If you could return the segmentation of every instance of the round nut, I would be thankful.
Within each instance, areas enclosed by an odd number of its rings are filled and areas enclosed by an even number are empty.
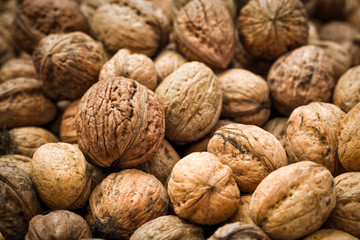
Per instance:
[[[320,39],[325,40],[341,43],[343,41],[350,40],[357,36],[360,32],[356,27],[347,22],[336,21],[332,21],[323,25],[319,33]]]
[[[8,155],[4,155],[0,156],[0,163],[5,163],[13,165],[21,169],[29,176],[31,176],[31,158],[26,156],[15,154],[6,154]]]
[[[31,59],[19,58],[13,58],[3,64],[0,69],[0,82],[3,82],[12,79],[21,77],[32,78],[37,78],[37,74],[33,63]]]
[[[240,198],[240,202],[237,210],[233,216],[227,220],[228,223],[241,222],[249,224],[255,225],[255,224],[251,218],[250,215],[250,204],[252,196],[252,194],[248,195],[241,195]]]
[[[339,230],[333,229],[321,229],[309,235],[305,238],[302,240],[340,240],[338,239],[345,240],[357,240],[359,239],[345,232]]]
[[[288,118],[280,117],[277,118],[274,118],[267,122],[263,127],[263,129],[269,132],[275,136],[280,142],[285,149],[286,135],[287,122]]]
[[[59,135],[62,142],[70,143],[73,144],[77,144],[77,136],[75,124],[75,117],[78,111],[78,107],[80,100],[81,99],[78,99],[70,104],[63,113],[59,131]]]
[[[188,61],[180,54],[174,51],[170,50],[164,50],[155,58],[154,63],[157,74],[158,82],[160,83],[163,79],[169,75],[185,63]]]
[[[256,225],[239,222],[234,222],[236,223],[230,223],[223,226],[217,229],[215,232],[208,240],[214,240],[233,239],[247,239],[266,240],[270,240],[270,238],[257,226]]]

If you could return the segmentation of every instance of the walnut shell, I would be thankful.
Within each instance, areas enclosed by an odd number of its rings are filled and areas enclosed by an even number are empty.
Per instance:
[[[252,194],[248,195],[241,195],[240,198],[240,202],[237,210],[233,216],[227,220],[228,223],[239,222],[248,223],[246,224],[251,224],[255,225],[255,224],[251,218],[250,215],[250,204],[252,196]]]
[[[193,153],[183,158],[174,166],[168,182],[168,193],[176,214],[181,217],[197,223],[210,225],[219,223],[224,221],[233,215],[238,207],[240,196],[240,192],[233,177],[232,171],[228,166],[221,164],[218,158],[212,154],[205,151],[200,153]]]
[[[208,145],[208,151],[218,157],[222,164],[228,165],[231,169],[234,175],[234,178],[241,192],[253,192],[261,181],[271,172],[279,168],[287,165],[287,158],[286,153],[280,142],[271,134],[260,128],[253,125],[233,124],[229,124],[217,130],[211,139]]]
[[[360,30],[360,7],[358,7],[352,11],[346,18],[347,22],[351,23],[354,26],[359,30]]]
[[[4,155],[0,156],[0,163],[5,163],[13,165],[21,169],[29,176],[31,176],[31,158],[26,156],[15,154],[6,154],[8,155]]]
[[[348,52],[350,54],[351,60],[351,66],[355,66],[360,65],[360,35],[350,40],[352,41],[346,41],[342,43],[344,50]],[[359,12],[360,14],[360,11]]]
[[[262,228],[267,235],[272,239],[298,239],[316,230],[325,222],[336,203],[336,193],[333,178],[331,174],[324,166],[309,161],[305,161],[283,167],[269,174],[259,185],[253,194],[250,206],[250,215],[256,225]]]
[[[101,167],[130,168],[150,160],[154,156],[160,145],[165,133],[165,120],[164,111],[157,97],[153,92],[134,80],[121,77],[115,77],[97,83],[92,86],[81,99],[78,112],[75,119],[79,147],[94,165]]]
[[[151,175],[135,169],[125,170],[120,172],[111,174],[100,183],[94,190],[91,195],[89,200],[90,212],[89,217],[94,223],[95,232],[99,233],[99,236],[104,236],[106,239],[111,238],[119,239],[120,238],[128,239],[135,230],[145,223],[160,216],[167,214],[168,206],[168,196],[164,187],[161,182]]]
[[[234,223],[230,223],[223,226],[217,229],[215,232],[208,240],[218,240],[229,239],[240,240],[244,239],[265,240],[270,240],[270,238],[257,226],[253,224],[249,224],[240,222],[236,222]]]
[[[174,35],[177,46],[180,52],[184,54],[189,60],[202,62],[213,68],[226,68],[232,59],[233,58],[234,38],[234,29],[233,22],[226,7],[220,2],[216,0],[194,0],[188,2],[179,12],[174,22]]]
[[[199,62],[190,62],[183,65],[163,80],[160,85],[156,88],[155,92],[159,97],[165,112],[166,128],[166,136],[172,141],[179,144],[195,141],[205,136],[214,126],[218,120],[221,112],[222,100],[222,93],[216,76],[211,69],[204,64]]]
[[[13,58],[15,58],[16,53],[15,46],[13,46],[13,41],[12,30],[13,24],[14,14],[11,14],[4,13],[0,14],[0,66],[7,61]]]
[[[95,166],[87,162],[87,167],[89,170],[91,177],[91,191],[95,189],[95,187],[101,183],[109,174],[101,168]]]
[[[280,117],[277,118],[274,118],[267,122],[263,127],[263,129],[269,132],[275,136],[280,142],[285,149],[286,135],[287,122],[288,118]]]
[[[339,230],[333,229],[321,229],[309,235],[305,238],[302,240],[357,240],[359,239],[345,232]]]
[[[360,172],[347,172],[349,173],[344,173],[338,176],[334,179],[337,197],[336,200],[336,205],[330,216],[327,221],[326,225],[332,228],[338,229],[344,231],[353,235],[356,237],[360,238],[360,198]]]
[[[340,21],[332,21],[323,25],[319,32],[320,39],[325,40],[332,41],[340,43],[343,41],[350,40],[357,36],[360,32],[358,29],[349,23]]]
[[[180,54],[175,51],[169,50],[164,50],[155,58],[154,63],[157,74],[157,78],[159,83],[166,77],[169,75],[185,63],[188,61]]]
[[[59,131],[59,135],[62,142],[70,143],[74,144],[78,142],[77,140],[77,136],[75,124],[75,117],[78,110],[78,106],[80,101],[80,99],[78,99],[70,104],[63,113]]]
[[[329,65],[329,58],[321,48],[309,45],[297,49],[279,58],[272,66],[268,74],[267,81],[269,85],[272,102],[277,110],[284,115],[289,115],[297,107],[316,101],[329,102],[331,98],[332,91],[335,85],[331,63]]]
[[[6,81],[0,84],[0,123],[5,125],[7,128],[11,128],[23,126],[39,126],[50,122],[56,116],[56,106],[45,94],[42,89],[42,85],[40,81],[30,78],[17,78]]]
[[[139,54],[133,53],[126,49],[121,49],[109,60],[105,63],[101,69],[99,76],[99,81],[105,80],[111,77],[117,76],[121,76],[135,80],[142,84],[150,90],[154,90],[157,85],[157,76],[154,63],[150,58],[143,54]]]
[[[37,78],[37,74],[33,63],[31,59],[17,58],[13,58],[3,64],[0,69],[0,82],[3,82],[12,79],[20,77],[35,78]]]
[[[34,154],[31,163],[31,175],[36,187],[38,193],[40,197],[49,208],[54,209],[76,209],[85,206],[90,193],[91,179],[84,155],[81,152],[77,147],[67,143],[47,143],[38,148]]]
[[[69,211],[65,210],[59,210],[53,211],[45,215],[37,215],[32,218],[29,224],[29,229],[25,237],[25,240],[40,239],[52,239],[56,240],[59,239],[76,240],[86,238],[91,238],[92,234],[89,226],[85,220],[79,215]]]
[[[105,54],[101,45],[89,36],[81,32],[71,32],[73,33],[51,34],[43,38],[34,50],[33,55],[34,64],[39,75],[43,83],[43,87],[48,96],[57,100],[75,100],[82,96],[91,85],[98,81],[98,75],[102,66],[105,61]]]
[[[176,216],[169,215],[167,216],[162,216],[152,220],[144,224],[135,231],[130,238],[130,240],[158,240],[167,239],[190,240],[204,240],[203,231],[201,228],[191,224],[186,223],[183,220]]]

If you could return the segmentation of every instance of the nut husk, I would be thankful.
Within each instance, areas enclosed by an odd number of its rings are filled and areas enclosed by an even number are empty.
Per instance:
[[[302,240],[357,240],[359,239],[345,232],[339,230],[333,229],[321,229],[309,235]]]
[[[270,238],[257,226],[253,224],[249,224],[241,222],[236,222],[234,223],[230,223],[223,226],[217,229],[215,232],[208,240],[221,240],[225,239],[240,240],[246,239],[261,240],[270,240]]]
[[[37,78],[37,74],[33,63],[31,59],[21,58],[14,58],[9,60],[2,65],[0,69],[0,82],[3,82],[12,79],[20,77],[35,78]]]
[[[77,100],[73,102],[67,107],[62,116],[61,125],[60,123],[59,135],[62,142],[70,143],[75,144],[79,141],[77,141],[77,136],[75,124],[75,117],[78,110],[78,106],[80,101],[80,99]]]

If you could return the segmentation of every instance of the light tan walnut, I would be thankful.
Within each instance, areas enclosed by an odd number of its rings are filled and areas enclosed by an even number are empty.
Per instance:
[[[280,117],[276,117],[278,118],[274,118],[267,122],[263,127],[263,129],[269,132],[275,136],[280,142],[285,149],[286,135],[287,122],[288,118]]]
[[[188,62],[183,56],[175,51],[171,50],[164,50],[156,57],[154,61],[155,67],[157,73],[158,83],[160,83],[163,79],[169,75],[185,63]]]
[[[0,163],[4,163],[13,165],[21,169],[29,176],[31,176],[31,158],[26,156],[15,154],[6,154],[8,155],[4,155],[0,156]]]
[[[78,142],[77,140],[77,136],[75,124],[75,117],[77,113],[80,100],[81,99],[78,99],[70,104],[66,109],[63,114],[62,117],[59,131],[59,135],[62,142],[70,143],[74,144]]]
[[[253,224],[251,224],[240,222],[236,222],[234,223],[230,223],[223,226],[217,229],[215,232],[208,240],[214,240],[233,239],[247,239],[266,240],[270,240],[270,238],[257,226]]]
[[[333,229],[321,229],[309,235],[302,240],[357,240],[359,239],[345,232],[339,230]]]
[[[241,222],[255,225],[255,224],[251,218],[250,215],[250,204],[252,196],[252,194],[248,195],[241,195],[240,197],[240,201],[239,206],[237,210],[233,216],[226,221],[230,223],[237,222]]]
[[[33,63],[31,59],[19,58],[13,58],[3,64],[0,69],[0,82],[4,82],[4,81],[20,77],[35,78],[37,78],[37,74]]]

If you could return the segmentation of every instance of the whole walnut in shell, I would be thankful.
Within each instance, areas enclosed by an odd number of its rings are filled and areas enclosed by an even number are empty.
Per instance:
[[[282,117],[277,117],[279,118],[274,118],[267,122],[263,127],[263,129],[269,132],[275,136],[280,142],[285,149],[286,135],[287,122],[288,118]]]
[[[204,64],[199,62],[190,62],[183,65],[163,80],[160,85],[156,88],[155,92],[159,97],[165,112],[166,128],[166,136],[172,141],[180,144],[194,141],[199,139],[206,135],[214,126],[218,120],[221,112],[222,100],[222,93],[216,76],[211,69]]]
[[[87,218],[88,222],[92,222],[94,230],[99,236],[103,236],[107,239],[129,239],[133,232],[146,222],[166,214],[168,210],[168,196],[164,187],[161,182],[151,175],[135,169],[131,169],[111,174],[102,181],[92,192],[89,200],[90,212]]]
[[[75,209],[83,207],[86,203],[90,193],[91,179],[86,160],[83,154],[76,146],[66,143],[47,143],[38,148],[34,154],[31,163],[31,175],[36,187],[38,193],[40,197],[49,208],[54,209]]]
[[[252,196],[252,194],[248,195],[241,195],[240,198],[240,202],[237,210],[233,216],[227,220],[228,223],[239,222],[241,222],[255,225],[255,224],[251,218],[250,215],[250,204]]]
[[[130,168],[150,160],[154,156],[160,145],[165,133],[165,118],[163,108],[157,97],[153,92],[134,80],[121,77],[114,77],[97,83],[92,86],[81,99],[79,104],[75,122],[79,147],[94,165],[101,167]]]
[[[178,216],[199,224],[205,224],[210,225],[223,222],[234,214],[239,204],[240,192],[233,177],[232,171],[228,166],[221,164],[218,158],[213,154],[205,152],[190,154],[183,158],[174,166],[168,182],[168,193],[171,201],[174,207],[175,212]]]
[[[35,78],[37,78],[37,74],[33,63],[31,59],[21,58],[13,58],[3,64],[0,69],[0,82],[4,82],[4,81],[20,77]]]
[[[350,54],[351,60],[351,66],[355,66],[360,65],[360,35],[356,37],[349,41],[346,41],[342,43],[342,47],[343,46],[345,51],[346,51]],[[360,6],[359,9],[360,10]],[[358,12],[360,13],[360,11]]]
[[[253,224],[249,224],[240,222],[236,222],[234,223],[230,223],[223,226],[217,229],[215,232],[208,240],[213,240],[234,239],[240,239],[238,240],[245,239],[266,240],[270,240],[270,238],[257,226]]]
[[[86,238],[91,238],[92,234],[89,226],[87,222],[79,215],[69,211],[65,210],[56,210],[44,215],[37,215],[32,218],[29,224],[29,229],[25,237],[25,240],[42,239],[48,239],[59,240],[63,239],[72,240],[76,240]]]
[[[164,50],[155,58],[154,63],[157,74],[158,82],[160,83],[163,79],[169,75],[185,63],[188,61],[180,54],[175,51],[169,50]]]
[[[309,235],[302,240],[357,240],[359,239],[345,232],[339,230],[333,229],[321,229]]]
[[[296,49],[289,53],[278,58],[272,66],[268,74],[267,81],[269,85],[272,102],[277,110],[282,114],[289,115],[297,107],[316,101],[329,102],[331,98],[332,91],[335,85],[332,67],[329,63],[329,58],[321,48],[309,45]]]
[[[343,41],[350,40],[357,36],[360,32],[356,27],[347,22],[337,21],[332,21],[323,25],[319,32],[320,38],[320,39],[325,40],[332,41],[340,43]]]
[[[251,0],[241,9],[237,24],[241,39],[247,51],[254,56],[269,60],[273,60],[292,49],[296,48],[307,43],[308,35],[308,23],[306,10],[300,0]]]
[[[105,53],[101,45],[89,36],[81,32],[72,32],[74,33],[51,34],[43,38],[34,50],[33,55],[34,64],[41,80],[42,80],[44,90],[49,97],[58,100],[75,100],[82,96],[91,85],[98,81],[98,75],[102,66],[105,61]]]
[[[316,230],[325,222],[336,203],[336,192],[332,175],[324,166],[308,161],[304,161],[283,167],[269,174],[258,186],[253,195],[250,205],[250,215],[256,225],[262,228],[267,235],[272,239],[298,239]]]
[[[3,163],[13,165],[21,169],[29,176],[31,176],[31,158],[29,157],[17,154],[6,154],[8,155],[4,155],[0,156],[0,163]]]
[[[77,113],[80,100],[81,99],[78,99],[70,104],[63,113],[59,131],[59,135],[62,142],[73,143],[77,143],[77,136],[75,124],[75,117]]]
[[[14,14],[10,13],[11,14],[4,13],[0,15],[0,66],[7,61],[13,58],[15,58],[16,54],[16,50],[13,41],[12,31],[13,25]]]

